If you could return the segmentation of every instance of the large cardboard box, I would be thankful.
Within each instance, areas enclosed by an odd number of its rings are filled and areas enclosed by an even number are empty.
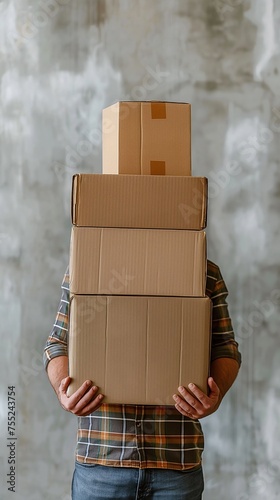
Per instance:
[[[126,175],[79,174],[73,177],[72,198],[72,221],[74,225],[81,226],[114,227],[184,229],[200,230],[205,228],[207,216],[207,179],[202,177]]]
[[[130,102],[119,102],[103,110],[102,133],[103,156],[102,161],[102,172],[115,174],[174,175],[184,176],[191,175],[191,106],[187,103],[161,102]]]
[[[172,395],[176,393],[179,385],[187,386],[190,382],[194,382],[206,393],[209,368],[211,312],[211,300],[206,298],[105,296],[72,296],[70,304],[69,358],[69,374],[72,379],[68,392],[69,396],[74,393],[86,379],[90,379],[106,397],[104,403],[174,405]]]
[[[148,229],[105,228],[79,227],[73,226],[71,235],[70,254],[70,293],[77,294],[156,295],[177,296],[204,296],[206,284],[206,237],[204,231]]]

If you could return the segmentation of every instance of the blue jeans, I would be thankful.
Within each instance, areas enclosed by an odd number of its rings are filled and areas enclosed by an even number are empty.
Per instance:
[[[103,500],[107,499],[116,500],[122,499],[131,500],[149,499],[168,500],[201,500],[204,487],[203,473],[202,468],[192,471],[181,471],[166,469],[145,469],[114,467],[91,464],[82,464],[76,461],[72,484],[72,500]]]

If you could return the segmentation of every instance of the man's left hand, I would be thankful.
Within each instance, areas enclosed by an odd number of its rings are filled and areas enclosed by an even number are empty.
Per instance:
[[[200,390],[197,386],[193,384],[189,384],[188,388],[190,389],[191,393],[187,391],[185,387],[179,387],[178,391],[180,395],[173,395],[173,398],[176,403],[175,406],[178,411],[185,416],[194,419],[200,419],[209,415],[215,412],[218,408],[222,398],[221,393],[219,388],[212,377],[208,377],[208,383],[210,391],[208,396]]]

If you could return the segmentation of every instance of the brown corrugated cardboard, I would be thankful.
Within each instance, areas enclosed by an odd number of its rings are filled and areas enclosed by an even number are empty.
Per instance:
[[[145,229],[104,228],[79,227],[74,226],[72,230],[70,256],[70,292],[76,294],[90,294],[147,295],[188,296],[204,296],[206,283],[206,237],[204,231]]]
[[[72,296],[70,306],[69,357],[69,374],[72,379],[67,395],[73,394],[85,380],[89,379],[97,385],[105,396],[105,403],[174,405],[172,395],[176,393],[179,385],[187,386],[191,382],[195,382],[206,394],[209,365],[211,312],[211,300],[207,298],[104,296]]]
[[[202,177],[133,175],[78,174],[73,177],[72,198],[72,221],[74,225],[80,226],[113,227],[158,228],[201,230],[205,228],[207,215],[207,179]]]
[[[161,102],[132,102],[126,101],[117,103],[104,109],[102,126],[103,136],[102,147],[103,145],[102,172],[108,174],[132,174],[186,176],[191,175],[191,106],[187,103]]]

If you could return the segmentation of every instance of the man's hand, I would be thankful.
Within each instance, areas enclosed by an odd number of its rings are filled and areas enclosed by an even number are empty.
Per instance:
[[[99,408],[103,401],[103,395],[96,395],[98,388],[94,386],[90,380],[86,380],[82,385],[75,393],[68,397],[66,393],[68,387],[72,379],[68,375],[68,356],[59,356],[50,360],[47,369],[48,376],[51,384],[57,396],[62,407],[66,410],[78,416],[86,416]]]
[[[194,419],[199,419],[214,413],[218,408],[222,400],[226,393],[232,385],[237,376],[239,368],[239,364],[235,359],[227,358],[218,358],[211,362],[210,371],[211,376],[208,379],[208,383],[210,390],[208,396],[193,384],[189,384],[189,388],[192,393],[191,395],[185,388],[179,388],[178,390],[181,396],[175,395],[173,397],[176,403],[175,406],[177,410],[185,416]]]
[[[65,410],[70,412],[78,416],[86,416],[90,414],[99,408],[102,402],[104,396],[100,393],[97,397],[96,395],[98,388],[92,385],[92,382],[88,380],[84,382],[78,390],[69,397],[67,396],[66,392],[69,385],[72,379],[68,376],[62,380],[58,388],[57,395],[61,405]]]
[[[175,406],[178,411],[185,416],[194,419],[199,419],[207,416],[215,412],[218,408],[222,398],[221,393],[219,388],[212,377],[208,377],[208,383],[210,391],[208,396],[201,391],[198,387],[193,384],[189,384],[189,388],[192,393],[188,392],[185,387],[179,387],[178,390],[181,396],[175,395],[172,396],[176,403]]]

